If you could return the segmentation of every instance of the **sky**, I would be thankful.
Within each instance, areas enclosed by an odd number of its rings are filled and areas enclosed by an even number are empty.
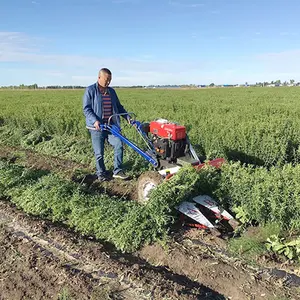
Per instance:
[[[52,85],[76,85],[87,86],[96,82],[99,68],[105,67],[113,71],[112,86],[150,85],[155,84],[234,84],[253,83],[261,81],[290,80],[300,81],[300,0],[294,0],[165,0],[28,0],[0,0],[0,86],[38,83],[39,86]]]

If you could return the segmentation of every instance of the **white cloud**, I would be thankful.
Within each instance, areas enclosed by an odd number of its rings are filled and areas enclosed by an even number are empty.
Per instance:
[[[200,55],[198,61],[188,57],[175,60],[163,60],[154,56],[151,52],[141,54],[137,57],[101,57],[78,54],[69,55],[48,53],[43,49],[51,49],[47,45],[48,41],[17,32],[0,32],[0,62],[7,63],[1,65],[0,85],[23,84],[37,83],[41,85],[51,85],[56,84],[67,85],[71,84],[78,85],[88,85],[96,81],[98,70],[102,67],[109,67],[113,73],[112,85],[138,85],[161,84],[208,84],[212,82],[217,84],[228,83],[241,83],[280,79],[287,80],[293,78],[298,82],[300,78],[300,50],[287,51],[275,53],[265,53],[250,57],[238,57],[233,61],[224,62],[224,58],[210,58]],[[199,33],[192,32],[192,37],[196,38]],[[18,68],[14,67],[17,62]]]
[[[152,55],[148,53],[139,55],[138,57],[123,57],[119,58],[109,57],[99,57],[76,54],[68,55],[46,53],[40,50],[44,47],[37,47],[37,39],[32,39],[20,33],[16,33],[0,32],[0,62],[13,62],[30,63],[36,65],[51,66],[56,66],[62,68],[78,69],[79,68],[84,69],[99,68],[104,65],[113,69],[126,70],[130,69],[136,71],[144,70],[155,71],[160,71],[169,70],[174,71],[180,68],[188,68],[192,69],[206,66],[204,60],[201,62],[189,61],[161,61],[157,59]]]
[[[290,32],[284,31],[286,32],[280,32],[279,35],[282,36],[297,36],[298,34],[294,32]]]
[[[212,82],[219,84],[225,81],[229,83],[236,82],[237,73],[235,69],[228,69],[217,73],[212,71],[200,72],[197,71],[179,70],[175,73],[176,72],[142,71],[136,71],[118,72],[113,78],[112,82],[112,86],[124,85],[128,86],[135,85],[153,85],[186,84],[208,84]],[[78,75],[72,77],[74,84],[80,83],[86,85],[90,84],[96,81],[96,78],[92,76],[82,76]]]
[[[31,63],[32,65],[53,66],[74,70],[78,68],[84,70],[97,69],[105,66],[111,69],[126,70],[137,70],[162,71],[169,70],[174,72],[179,69],[193,69],[202,68],[208,64],[204,62],[182,61],[167,61],[153,60],[149,58],[120,58],[98,57],[79,55],[62,55],[24,52],[18,51],[12,51],[10,52],[0,52],[0,62],[22,62]]]
[[[64,73],[60,71],[50,70],[43,70],[42,72],[44,76],[48,76],[61,78],[65,76],[65,74]]]
[[[20,57],[26,57],[26,55],[31,55],[34,53],[38,54],[42,50],[43,46],[42,46],[45,41],[45,39],[37,37],[32,37],[26,34],[18,32],[0,32],[0,62],[11,61],[11,57],[16,57],[20,54]]]
[[[264,67],[265,71],[271,72],[284,73],[299,73],[300,71],[300,49],[296,49],[298,50],[294,50],[270,53],[266,53],[256,56],[256,58],[260,64]]]
[[[200,70],[204,71],[209,68],[209,63],[204,61],[184,60],[161,60],[156,58],[150,53],[141,54],[137,57],[121,57],[117,58],[111,57],[99,57],[76,54],[68,55],[47,53],[41,49],[48,48],[43,46],[39,39],[33,38],[21,33],[15,32],[0,32],[0,62],[13,63],[18,63],[23,68],[28,66],[26,80],[30,78],[35,82],[39,81],[45,83],[48,77],[51,84],[60,80],[69,83],[73,82],[87,84],[91,80],[96,80],[98,70],[102,67],[107,67],[111,69],[113,73],[114,83],[118,85],[129,84],[152,84],[154,81],[157,85],[162,82],[167,83],[174,81],[179,82],[183,80],[190,81],[188,74],[181,78],[180,77],[183,70],[188,73],[196,70]],[[14,81],[22,80],[16,75]],[[0,77],[0,86],[5,78]],[[11,72],[11,79],[13,77]]]
[[[82,82],[86,83],[86,85],[90,82],[97,81],[96,76],[89,76],[77,75],[73,75],[75,76],[71,76],[72,82],[80,84],[84,83]]]

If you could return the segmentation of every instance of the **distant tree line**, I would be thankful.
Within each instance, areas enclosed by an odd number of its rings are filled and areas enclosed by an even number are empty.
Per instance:
[[[266,82],[257,82],[254,84],[250,84],[247,82],[245,82],[244,86],[254,86],[258,87],[269,86],[300,86],[300,82],[295,83],[295,79],[291,79],[288,81],[281,82],[281,80],[277,80],[269,82],[265,81]],[[233,87],[239,85],[237,84],[232,84],[216,85],[213,83],[212,83],[208,85],[209,87],[222,86]],[[242,85],[240,84],[239,84],[240,87]]]
[[[40,87],[35,83],[36,84],[26,85],[22,84],[20,85],[2,86],[0,88],[5,89],[82,89],[86,87],[82,86],[70,86],[72,85],[62,86],[58,85],[44,86]]]
[[[35,83],[36,84],[27,85],[23,84],[17,85],[4,86],[0,86],[0,89],[42,89],[82,89],[86,88],[86,86],[72,85],[62,85],[64,86],[58,85],[41,86],[37,86],[39,85]],[[140,85],[136,86],[125,86],[127,87],[119,86],[113,86],[116,88],[144,88],[144,86]]]
[[[187,88],[208,87],[220,87],[224,86],[229,87],[239,86],[243,86],[243,84],[227,84],[217,85],[213,83],[208,84],[210,85],[183,84],[179,85],[149,85],[145,86],[141,85],[129,86],[112,86],[115,88]],[[35,90],[50,89],[85,89],[87,86],[73,85],[55,85],[43,86],[39,86],[35,82],[34,84],[28,85],[23,84],[17,85],[4,86],[0,86],[0,89],[31,89]],[[254,84],[248,84],[248,82],[245,82],[244,86],[254,86],[258,87],[263,86],[289,86],[293,85],[300,86],[300,82],[296,83],[294,79],[290,79],[288,83],[288,81],[281,82],[281,80],[277,80],[269,82],[257,82]]]
[[[256,85],[264,86],[269,85],[281,85],[285,86],[290,85],[295,85],[295,81],[294,79],[290,79],[288,83],[288,81],[281,82],[281,80],[271,81],[270,83],[268,82],[257,82]],[[299,85],[299,83],[296,84]]]

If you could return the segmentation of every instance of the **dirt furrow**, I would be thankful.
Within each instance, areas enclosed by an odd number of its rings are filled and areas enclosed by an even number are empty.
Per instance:
[[[5,202],[0,202],[0,217],[2,246],[1,255],[1,268],[2,272],[0,278],[2,294],[0,299],[9,299],[14,295],[15,299],[22,299],[26,294],[27,298],[36,293],[42,293],[48,297],[59,294],[63,287],[67,287],[69,294],[81,299],[92,299],[94,294],[105,293],[106,297],[113,297],[113,299],[226,299],[222,295],[199,283],[191,280],[187,277],[163,268],[153,266],[139,258],[129,255],[121,254],[110,245],[101,243],[87,237],[81,237],[66,228],[26,216]],[[10,284],[16,280],[14,285],[18,287],[19,294],[15,296],[15,288]],[[80,291],[76,288],[83,284],[85,288]],[[15,273],[24,275],[20,277],[13,277]],[[23,276],[30,284],[25,286]],[[60,281],[59,285],[55,286],[56,281]],[[21,260],[14,258],[16,254]],[[43,278],[48,278],[45,283]]]

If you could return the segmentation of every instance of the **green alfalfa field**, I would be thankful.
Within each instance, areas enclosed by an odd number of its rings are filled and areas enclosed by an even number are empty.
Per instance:
[[[27,213],[63,223],[79,232],[111,242],[122,251],[133,251],[145,244],[169,239],[172,226],[177,222],[177,214],[174,208],[178,203],[200,193],[208,193],[239,219],[242,224],[235,237],[229,241],[231,251],[238,253],[271,253],[283,258],[298,261],[300,250],[300,242],[297,238],[300,228],[300,151],[299,147],[300,133],[300,91],[298,87],[257,88],[170,89],[117,89],[118,96],[127,111],[135,113],[138,120],[147,122],[161,117],[186,126],[190,138],[199,156],[208,159],[223,157],[228,162],[218,171],[209,167],[197,172],[191,168],[184,168],[175,176],[154,191],[148,204],[142,207],[137,202],[126,199],[119,194],[105,193],[105,189],[100,193],[77,181],[66,178],[59,172],[47,172],[29,167],[12,160],[2,160],[0,166],[0,198],[7,199]],[[82,167],[75,170],[72,179],[94,169],[94,159],[89,134],[86,129],[82,108],[83,90],[8,90],[0,92],[0,145],[14,151],[29,150],[50,160],[55,158],[73,162]],[[151,166],[125,145],[124,163],[133,181],[144,171],[151,170]],[[142,145],[136,133],[127,124],[123,123],[123,133],[130,139]],[[243,236],[243,231],[250,226],[258,228],[259,233],[250,239]],[[112,168],[112,149],[107,145],[106,164]]]

